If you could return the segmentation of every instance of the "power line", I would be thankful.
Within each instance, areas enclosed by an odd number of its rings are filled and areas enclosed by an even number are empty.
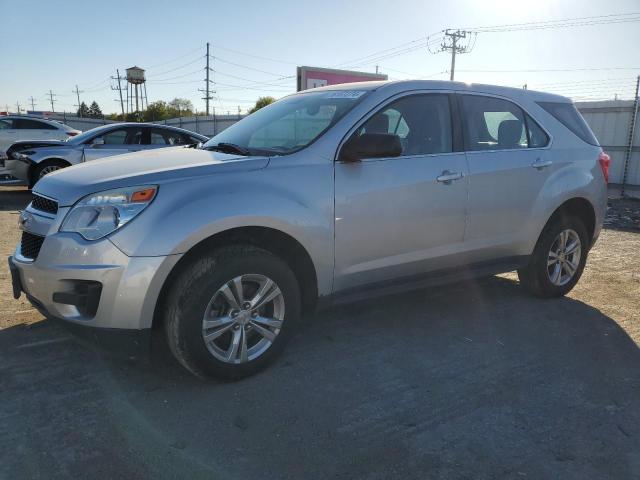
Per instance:
[[[444,36],[440,35],[437,37],[429,36],[420,43],[403,48],[398,49],[399,46],[394,49],[390,49],[384,50],[373,56],[372,55],[347,63],[353,67],[357,67],[373,63],[403,55],[424,49],[425,48],[429,49],[429,46],[441,41]],[[335,67],[345,65],[345,63],[336,65]]]
[[[640,21],[640,13],[633,13],[613,14],[605,15],[582,17],[560,19],[556,20],[529,22],[488,26],[480,27],[466,28],[464,30],[487,33],[543,29],[562,28],[580,26],[597,25],[615,23],[627,23]]]
[[[186,77],[197,73],[199,74],[202,70],[201,68],[197,68],[199,69],[184,74],[171,77],[168,77],[157,79],[154,77],[150,77],[154,80],[147,80],[149,81],[158,82],[162,82],[168,80],[172,80]]]
[[[236,66],[237,67],[262,73],[282,78],[286,77],[287,76],[280,73],[275,73],[259,69],[245,65],[230,61],[216,56],[215,59],[221,62]]]
[[[182,64],[174,68],[167,70],[163,72],[156,73],[154,76],[158,76],[175,71],[200,61],[202,57],[203,56],[198,56],[198,58],[184,64]]]
[[[598,71],[621,70],[640,70],[640,67],[606,67],[602,68],[598,67],[596,68],[580,68],[558,69],[496,69],[498,70],[486,69],[474,70],[468,69],[458,70],[459,72],[476,73],[526,73],[549,72],[563,72],[586,71]]]
[[[191,50],[179,56],[173,58],[169,60],[151,65],[147,67],[147,70],[152,70],[157,67],[176,62],[176,61],[181,60],[200,50],[201,46]]]
[[[275,63],[279,63],[293,65],[299,65],[304,62],[295,62],[283,60],[276,59],[272,58],[244,52],[226,47],[223,47],[218,45],[214,45],[215,49],[227,51],[238,54],[254,58],[273,62]]]

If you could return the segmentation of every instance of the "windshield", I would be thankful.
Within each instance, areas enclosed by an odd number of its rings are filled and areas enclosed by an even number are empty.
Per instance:
[[[286,97],[254,113],[215,136],[204,145],[204,149],[212,149],[220,146],[228,148],[230,144],[238,152],[244,151],[246,154],[281,155],[289,154],[306,147],[318,138],[356,105],[366,94],[366,90],[334,90],[299,94]]]
[[[97,127],[87,131],[74,137],[72,137],[66,140],[69,144],[79,145],[90,139],[100,132],[108,129],[114,125],[102,125],[104,126]]]

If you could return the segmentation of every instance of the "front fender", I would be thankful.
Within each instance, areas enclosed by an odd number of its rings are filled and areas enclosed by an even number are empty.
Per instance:
[[[216,234],[238,227],[265,227],[281,231],[298,241],[308,252],[316,268],[320,292],[330,292],[333,269],[333,181],[330,168],[317,165],[306,165],[285,174],[279,169],[269,169],[230,176],[224,175],[212,181],[212,177],[188,182],[178,182],[160,185],[158,195],[151,206],[137,218],[110,237],[111,241],[128,256],[159,256],[184,254],[200,242]]]

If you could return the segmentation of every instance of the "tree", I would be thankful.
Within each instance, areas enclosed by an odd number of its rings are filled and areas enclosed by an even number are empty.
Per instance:
[[[144,121],[157,121],[166,119],[170,118],[168,107],[167,103],[161,100],[159,100],[148,105],[143,115]]]
[[[78,110],[77,111],[77,116],[80,117],[89,117],[90,115],[90,111],[85,102],[81,102],[81,103]]]
[[[194,106],[190,100],[182,98],[175,98],[168,103],[168,113],[170,117],[189,116],[193,115]]]
[[[250,114],[255,112],[260,109],[276,101],[277,100],[273,97],[269,96],[264,96],[266,97],[259,97],[255,105],[249,112]]]
[[[90,107],[89,108],[88,116],[91,118],[103,118],[103,115],[101,110],[99,106],[96,101],[93,101]]]

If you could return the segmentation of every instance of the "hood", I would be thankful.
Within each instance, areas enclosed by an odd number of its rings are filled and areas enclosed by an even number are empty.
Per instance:
[[[49,141],[43,140],[28,140],[26,141],[21,141],[15,142],[7,149],[6,153],[9,158],[11,158],[11,153],[31,149],[43,147],[51,148],[60,147],[68,147],[72,145],[64,141],[50,140]]]
[[[35,185],[33,191],[58,200],[59,206],[70,206],[85,195],[105,190],[139,185],[168,183],[211,175],[255,170],[265,168],[269,161],[269,157],[248,157],[183,147],[170,147],[103,158],[63,169],[46,176]]]

